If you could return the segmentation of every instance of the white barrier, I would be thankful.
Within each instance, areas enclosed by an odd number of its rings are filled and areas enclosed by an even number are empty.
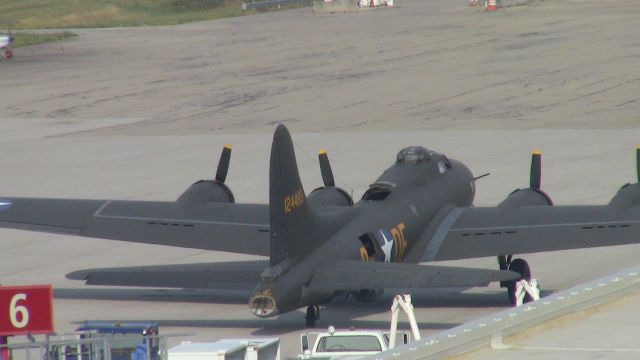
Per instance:
[[[524,302],[526,295],[530,296],[532,300],[540,300],[540,291],[538,287],[537,279],[532,279],[528,281],[523,279],[516,283],[516,289],[515,294],[516,302],[516,306],[520,306],[524,304]]]
[[[392,359],[396,360],[413,359],[439,359],[468,352],[490,344],[494,342],[500,342],[502,338],[513,335],[545,322],[561,316],[596,306],[634,292],[640,290],[640,265],[612,275],[565,290],[523,305],[505,310],[453,328],[394,349],[363,358],[373,360]]]

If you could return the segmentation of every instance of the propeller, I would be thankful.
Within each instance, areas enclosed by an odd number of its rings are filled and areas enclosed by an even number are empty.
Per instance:
[[[638,183],[640,183],[640,144],[638,144],[636,150],[636,166]]]
[[[530,188],[537,190],[540,190],[541,182],[541,152],[538,150],[534,150],[532,153],[531,167],[530,178]]]
[[[220,158],[215,178],[216,182],[224,183],[226,179],[227,173],[229,168],[231,152],[232,147],[230,144],[226,144],[223,149]]]
[[[335,187],[335,182],[330,163],[329,162],[328,156],[325,150],[320,150],[318,153],[319,160],[321,173],[323,181],[325,187]]]

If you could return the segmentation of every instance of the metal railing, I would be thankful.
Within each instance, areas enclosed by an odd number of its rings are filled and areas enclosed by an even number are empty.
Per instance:
[[[65,334],[46,336],[45,340],[25,342],[0,345],[0,350],[6,347],[11,353],[10,359],[15,360],[112,360],[114,352],[118,352],[123,345],[131,343],[131,338],[112,336],[102,336],[83,338],[78,333]],[[157,345],[146,346],[142,358],[148,360],[167,360],[167,337],[184,337],[192,334],[170,334],[168,335],[155,335],[140,337],[138,343],[153,344]],[[137,352],[130,347],[126,350],[121,350],[117,357],[131,358],[131,354]]]

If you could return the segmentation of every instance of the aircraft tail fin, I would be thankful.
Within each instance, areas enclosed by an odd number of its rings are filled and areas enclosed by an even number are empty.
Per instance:
[[[270,256],[271,264],[274,265],[287,258],[295,259],[309,252],[322,241],[317,238],[322,232],[319,225],[319,217],[308,203],[300,178],[291,137],[287,128],[282,124],[277,127],[273,139],[270,162]]]

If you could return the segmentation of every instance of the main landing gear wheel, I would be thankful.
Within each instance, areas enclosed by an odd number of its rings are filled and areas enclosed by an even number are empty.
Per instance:
[[[309,327],[315,327],[316,320],[318,320],[320,316],[320,309],[318,305],[313,305],[307,307],[305,319],[306,319],[306,326]]]
[[[516,290],[516,282],[523,279],[529,281],[531,280],[531,273],[529,265],[525,260],[521,259],[514,259],[509,265],[508,270],[516,272],[522,276],[517,280],[509,281],[506,285],[508,292],[509,299],[512,306],[514,306],[517,304],[517,300],[515,296]],[[526,292],[523,303],[527,303],[533,301],[533,298]]]

